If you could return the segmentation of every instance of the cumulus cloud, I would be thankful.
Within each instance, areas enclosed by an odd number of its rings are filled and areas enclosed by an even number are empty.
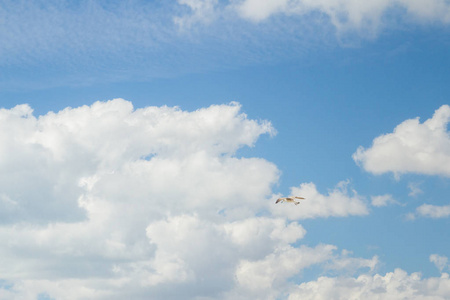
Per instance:
[[[243,147],[253,147],[261,134],[274,135],[275,131],[270,122],[249,119],[242,111],[239,104],[214,105],[190,112],[174,107],[147,107],[135,109],[131,103],[121,98],[74,108],[68,108],[36,117],[29,105],[19,105],[10,109],[0,109],[0,275],[0,299],[35,299],[41,297],[60,299],[148,299],[149,295],[163,299],[197,299],[201,297],[213,299],[238,299],[240,295],[277,298],[305,268],[315,265],[336,266],[335,269],[368,267],[370,260],[335,253],[336,247],[332,245],[302,246],[298,243],[307,233],[301,224],[269,211],[268,205],[274,206],[272,187],[279,179],[279,171],[275,165],[261,158],[235,156],[236,151]],[[292,190],[305,193],[311,206],[306,217],[337,215],[366,214],[367,210],[355,193],[348,195],[346,183],[342,183],[326,197],[319,194],[311,183]],[[345,208],[332,207],[322,211],[317,207],[330,198]],[[255,291],[256,282],[263,287]]]
[[[348,191],[349,181],[343,181],[338,183],[335,188],[329,191],[327,195],[321,194],[317,189],[314,183],[304,183],[297,187],[291,188],[291,195],[299,195],[307,199],[305,200],[301,200],[300,204],[294,208],[289,205],[278,204],[270,208],[274,215],[287,217],[293,220],[315,218],[340,217],[344,217],[353,215],[360,216],[367,215],[369,211],[363,197],[359,196],[355,190]]]
[[[433,117],[420,124],[418,118],[406,120],[397,126],[392,133],[382,135],[374,139],[371,147],[367,149],[361,146],[357,150],[353,155],[354,161],[367,171],[376,174],[391,172],[397,175],[404,173],[414,173],[432,175],[450,176],[450,138],[447,126],[450,120],[450,106],[444,105],[435,111]]]
[[[314,248],[305,247],[295,248],[288,246],[284,248],[280,248],[273,253],[260,260],[254,261],[242,260],[236,270],[236,280],[238,284],[237,290],[241,296],[256,298],[275,299],[277,294],[282,287],[286,286],[286,279],[290,278],[306,267],[332,259],[333,250],[337,247],[330,245],[320,245]]]
[[[0,109],[0,160],[1,216],[0,237],[2,241],[0,271],[2,279],[12,281],[8,294],[17,291],[12,298],[20,296],[27,291],[34,297],[39,293],[47,293],[52,297],[59,295],[56,287],[47,289],[52,279],[59,278],[53,284],[63,287],[69,278],[78,278],[78,289],[73,286],[75,296],[93,298],[111,294],[123,295],[121,287],[126,286],[136,292],[170,283],[186,284],[208,279],[218,284],[222,279],[231,283],[233,268],[240,258],[231,250],[238,248],[243,257],[256,258],[266,255],[278,245],[287,245],[304,236],[305,230],[298,224],[278,219],[253,219],[256,213],[265,207],[264,199],[271,195],[271,186],[278,180],[279,172],[273,164],[261,158],[238,158],[233,155],[242,146],[253,146],[261,134],[276,134],[270,122],[250,120],[242,113],[238,104],[216,105],[190,112],[168,107],[147,107],[135,110],[130,102],[120,99],[74,108],[70,108],[36,117],[29,105],[19,105],[11,109]],[[253,243],[266,246],[257,253],[251,252],[242,240],[242,236],[249,236],[245,229],[246,221],[250,225],[259,224],[269,236],[252,237]],[[219,270],[217,277],[205,275],[208,268]],[[224,252],[223,260],[215,259],[219,247]],[[31,288],[37,280],[42,280],[40,290]],[[88,281],[81,278],[96,278]]]
[[[262,198],[264,193],[270,193],[270,183],[277,179],[277,171],[274,165],[260,159],[237,159],[231,156],[240,146],[252,146],[260,134],[275,132],[269,123],[248,120],[245,115],[239,113],[239,104],[215,106],[190,113],[175,108],[161,107],[150,107],[133,111],[132,103],[122,100],[98,102],[89,107],[68,108],[58,113],[51,113],[37,118],[33,116],[31,108],[25,105],[16,106],[10,110],[0,109],[0,120],[3,129],[0,135],[2,176],[2,206],[9,206],[9,213],[2,218],[3,222],[22,219],[65,220],[77,221],[94,212],[96,194],[111,193],[109,200],[118,199],[123,200],[124,195],[137,194],[131,201],[139,201],[142,194],[149,198],[159,196],[167,198],[165,203],[171,203],[181,196],[194,197],[199,204],[215,190],[214,200],[206,203],[219,209],[233,194],[236,206],[244,198],[256,200],[252,195]],[[249,178],[254,178],[241,195],[235,191],[244,185],[238,177],[228,176],[235,172]],[[147,187],[142,191],[143,180],[148,180]],[[180,190],[169,189],[177,182]],[[196,190],[191,188],[199,184],[203,187]],[[109,189],[110,185],[116,186],[114,193]],[[209,170],[204,173],[198,170]]]
[[[259,217],[257,218],[249,218],[242,220],[229,223],[224,225],[224,229],[234,245],[238,246],[242,258],[261,258],[274,250],[274,245],[273,241],[277,241],[277,245],[286,245],[294,243],[305,236],[306,230],[299,224],[295,222],[287,224],[284,219],[276,219]]]
[[[303,299],[301,300],[318,299],[366,299],[370,300],[381,299],[429,299],[442,300],[450,298],[450,279],[448,274],[444,273],[438,278],[434,277],[422,279],[420,273],[415,273],[409,274],[401,269],[397,269],[393,272],[387,273],[384,276],[379,274],[371,275],[366,274],[355,277],[321,277],[316,280],[300,284],[290,295],[288,299],[291,300]]]

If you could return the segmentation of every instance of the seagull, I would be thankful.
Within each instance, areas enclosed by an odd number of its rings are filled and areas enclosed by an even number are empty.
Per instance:
[[[293,200],[296,199],[304,199],[306,198],[295,196],[293,197],[287,197],[276,199],[278,200],[274,203],[285,202],[291,202],[296,204],[294,205],[298,205],[301,202]]]

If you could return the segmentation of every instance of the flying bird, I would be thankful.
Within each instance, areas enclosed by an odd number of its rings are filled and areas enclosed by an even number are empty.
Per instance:
[[[304,199],[306,198],[295,196],[293,197],[286,197],[277,199],[275,203],[284,202],[291,202],[295,204],[296,205],[297,205],[301,202],[293,200],[296,199]]]

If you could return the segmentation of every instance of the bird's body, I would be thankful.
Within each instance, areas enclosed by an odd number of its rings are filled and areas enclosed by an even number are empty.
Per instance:
[[[306,198],[295,196],[293,197],[286,197],[277,199],[275,203],[284,202],[291,202],[295,204],[296,205],[297,205],[301,202],[297,201],[294,200],[296,199],[304,199]]]

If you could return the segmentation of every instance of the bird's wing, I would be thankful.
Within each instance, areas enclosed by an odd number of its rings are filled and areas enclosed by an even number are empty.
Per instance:
[[[306,198],[295,196],[295,198],[300,199],[304,199]]]
[[[279,202],[283,201],[282,198],[278,198],[280,199],[277,199],[275,203],[279,203]]]

